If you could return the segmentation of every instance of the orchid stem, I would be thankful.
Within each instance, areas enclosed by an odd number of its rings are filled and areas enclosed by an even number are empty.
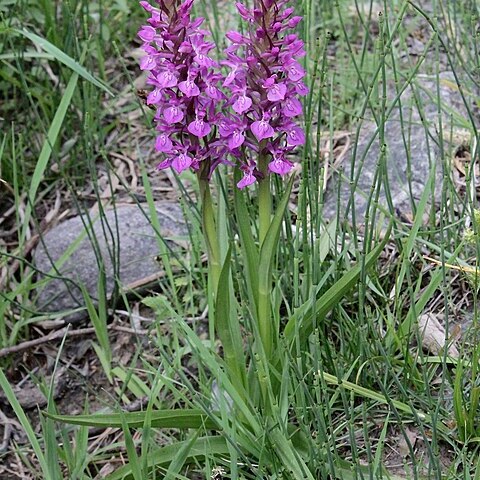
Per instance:
[[[221,271],[220,252],[215,221],[215,216],[209,184],[207,180],[199,179],[199,183],[202,202],[202,227],[207,247],[208,261],[208,283],[209,293],[208,297],[209,301],[209,334],[212,341],[215,337],[215,327],[214,323],[215,313],[215,305],[218,292],[218,288]]]
[[[261,249],[271,223],[271,213],[272,207],[271,202],[270,179],[267,169],[267,161],[266,157],[262,156],[259,162],[260,171],[264,174],[264,178],[259,181],[259,247]]]
[[[259,160],[260,171],[264,176],[259,183],[259,247],[260,255],[262,255],[262,248],[271,223],[271,216],[272,204],[270,186],[270,177],[268,173],[267,157],[261,156]],[[270,359],[273,347],[272,338],[271,303],[271,277],[269,273],[268,289],[261,288],[258,293],[258,313],[259,331],[266,357]]]

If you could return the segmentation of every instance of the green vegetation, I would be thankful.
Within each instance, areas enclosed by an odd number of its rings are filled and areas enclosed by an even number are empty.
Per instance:
[[[271,362],[278,378],[257,387],[275,390],[268,419],[259,411],[257,399],[241,397],[228,372],[232,365],[208,334],[207,266],[198,205],[201,196],[188,172],[179,179],[156,170],[151,114],[136,93],[145,86],[139,72],[136,33],[145,16],[135,1],[0,1],[0,255],[0,413],[20,423],[0,454],[0,474],[7,478],[78,479],[286,478],[303,479],[480,479],[480,398],[477,264],[480,258],[478,207],[478,96],[480,80],[479,8],[475,2],[430,1],[296,0],[296,8],[305,17],[300,29],[307,46],[306,66],[310,93],[305,99],[306,143],[280,230],[278,249],[272,253],[274,324],[283,326]],[[104,275],[98,279],[98,304],[83,290],[89,317],[88,332],[74,334],[81,326],[73,325],[42,349],[22,347],[26,341],[40,339],[61,315],[39,312],[35,305],[36,289],[48,280],[38,280],[31,256],[44,231],[62,215],[114,208],[121,199],[143,204],[147,213],[162,196],[181,203],[190,232],[182,255],[172,253],[159,232],[158,247],[165,273],[144,291],[114,293],[114,301],[106,300]],[[223,312],[235,310],[245,352],[257,362],[251,371],[237,374],[262,376],[263,363],[254,356],[250,301],[253,295],[246,271],[256,263],[235,242],[231,249],[231,272],[221,271],[225,302],[232,284],[239,295]],[[326,221],[327,195],[338,196],[337,212],[341,211],[342,188],[326,190],[326,178],[345,169],[352,202],[371,146],[357,154],[368,123],[381,146],[366,197],[366,220],[353,217],[349,223],[340,213]],[[232,174],[222,170],[214,179],[214,202],[225,223],[223,238],[242,238],[247,227],[234,219],[256,216],[255,192],[234,199]],[[395,180],[388,164],[390,122],[408,90],[420,119],[406,109],[394,119],[409,153],[406,190],[411,213],[399,212],[390,189]],[[196,6],[220,44],[233,21],[234,3],[199,0]],[[432,166],[423,191],[415,191],[418,152],[412,143],[411,120],[428,140],[423,145]],[[19,391],[27,380],[39,388],[46,400],[40,411],[21,405]],[[426,315],[439,319],[448,341],[434,347],[425,339],[433,323],[423,321]],[[55,391],[66,371],[72,371],[77,395],[66,402]],[[271,184],[278,210],[287,185],[276,179]],[[444,88],[463,99],[458,108],[444,102]],[[81,357],[72,356],[70,348],[80,338],[86,338]],[[0,415],[0,433],[8,430]],[[49,379],[36,372],[48,371]]]

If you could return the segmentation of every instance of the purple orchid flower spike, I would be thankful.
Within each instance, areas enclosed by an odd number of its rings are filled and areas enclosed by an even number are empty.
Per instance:
[[[232,31],[228,32],[226,36],[230,43],[225,52],[228,59],[221,63],[230,70],[222,86],[229,90],[231,99],[228,103],[233,111],[230,115],[225,115],[227,126],[220,126],[219,131],[231,151],[236,122],[235,118],[244,117],[246,122],[244,139],[241,145],[243,151],[252,151],[255,156],[271,157],[269,163],[258,172],[256,177],[250,167],[250,161],[244,160],[249,165],[241,182],[241,188],[253,183],[258,176],[259,181],[270,173],[285,175],[291,171],[292,163],[284,156],[305,142],[305,134],[297,123],[304,110],[298,97],[308,94],[308,89],[303,82],[305,71],[298,61],[305,54],[304,43],[295,35],[287,31],[296,27],[302,18],[294,15],[294,8],[287,6],[289,0],[254,0],[252,10],[240,3],[236,5],[241,17],[248,22],[248,35]]]
[[[138,35],[143,43],[142,47],[146,55],[141,61],[141,68],[149,72],[147,83],[154,87],[147,97],[148,104],[156,107],[155,121],[159,132],[155,144],[156,151],[168,157],[159,163],[159,168],[171,167],[179,173],[187,169],[201,170],[211,176],[213,170],[212,165],[218,165],[217,156],[226,157],[220,151],[219,147],[209,147],[216,142],[216,132],[211,125],[227,98],[218,86],[225,80],[216,63],[209,55],[216,44],[208,40],[209,32],[201,28],[204,18],[191,18],[191,12],[194,0],[163,0],[156,2],[154,7],[145,1],[140,2],[142,6],[150,15],[147,24],[140,29]]]
[[[289,0],[253,0],[253,8],[248,8],[242,3],[236,2],[238,13],[248,24],[246,33],[231,31],[225,34],[229,44],[224,53],[224,59],[217,63],[211,53],[215,46],[209,39],[209,33],[202,28],[203,18],[190,18],[194,0],[161,0],[152,5],[145,1],[139,2],[151,16],[138,33],[145,55],[140,61],[140,68],[149,74],[147,83],[154,87],[147,97],[147,103],[156,108],[155,121],[159,132],[155,144],[155,150],[167,157],[160,163],[159,168],[173,167],[179,173],[187,169],[203,172],[204,178],[208,178],[219,163],[240,165],[245,175],[237,186],[243,188],[267,177],[269,173],[285,175],[292,169],[292,162],[285,156],[305,143],[305,134],[298,122],[303,110],[299,97],[308,95],[308,89],[304,83],[305,71],[298,60],[305,55],[304,43],[293,33],[288,33],[301,22],[301,17],[294,15],[294,8],[288,6]],[[268,162],[258,166],[255,158],[267,158]],[[227,74],[223,76],[220,66],[227,69]]]

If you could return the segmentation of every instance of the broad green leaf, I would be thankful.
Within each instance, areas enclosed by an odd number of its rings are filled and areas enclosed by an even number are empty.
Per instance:
[[[261,436],[263,430],[258,420],[256,413],[252,408],[251,399],[240,395],[225,371],[224,362],[208,347],[204,343],[186,321],[163,299],[165,308],[167,308],[171,317],[177,324],[183,332],[186,340],[202,363],[206,368],[210,370],[212,377],[218,381],[218,385],[224,389],[231,399],[238,410],[238,414],[235,419],[238,423],[240,417],[249,427],[249,431],[257,437]],[[220,415],[217,412],[211,414],[216,417]],[[153,304],[153,298],[148,303]]]
[[[264,349],[267,360],[270,360],[273,348],[278,339],[273,338],[273,325],[271,312],[272,278],[272,266],[274,257],[277,251],[278,241],[279,237],[284,215],[289,201],[294,178],[293,175],[277,208],[261,247],[260,254],[258,271],[259,285],[257,317],[258,317],[258,326]]]
[[[239,321],[235,306],[235,299],[231,285],[230,271],[231,251],[231,246],[227,252],[222,270],[220,275],[219,284],[215,309],[215,325],[218,336],[223,346],[224,358],[230,373],[232,382],[239,392],[244,392],[246,381],[246,362],[243,350],[243,343]]]
[[[285,467],[292,472],[294,480],[315,480],[299,453],[296,451],[291,441],[286,438],[278,428],[274,428],[269,434],[272,441],[275,445],[278,457]]]
[[[400,325],[396,334],[400,341],[411,331],[412,327],[416,321],[419,314],[422,313],[425,307],[441,284],[444,278],[443,268],[440,267],[432,273],[429,283],[416,302],[412,304],[404,320]],[[461,243],[449,258],[449,261],[453,261],[464,247],[463,243]],[[393,341],[393,337],[387,335],[386,340],[387,347]]]
[[[320,372],[326,382],[329,384],[337,386],[353,392],[362,397],[371,399],[387,405],[391,404],[398,410],[418,418],[419,420],[428,424],[432,425],[434,421],[431,415],[418,410],[414,410],[408,405],[402,402],[393,399],[389,399],[379,393],[343,379],[340,379],[333,375],[324,372]],[[441,422],[435,422],[437,429],[443,433],[450,434],[450,430]]]
[[[422,224],[425,211],[431,192],[435,178],[435,171],[433,168],[426,185],[417,208],[415,219],[402,252],[402,261],[401,268],[396,280],[396,294],[399,295],[402,290],[402,286],[408,265],[410,264],[411,256],[419,230]]]
[[[171,409],[164,410],[153,411],[151,415],[151,426],[154,428],[177,428],[181,429],[190,428],[218,429],[218,425],[199,409]],[[54,415],[47,413],[44,414],[57,421],[64,423],[97,427],[113,427],[122,428],[122,418],[124,418],[127,425],[131,428],[139,428],[143,427],[145,420],[146,412],[126,412],[121,414],[108,414],[76,415]]]
[[[236,217],[236,222],[239,229],[241,245],[243,256],[245,262],[246,278],[247,285],[250,302],[252,306],[251,311],[256,318],[258,303],[258,284],[259,280],[258,275],[259,253],[253,237],[250,221],[250,216],[246,204],[246,194],[237,188],[234,188],[234,201]],[[240,172],[237,168],[235,171],[235,183],[240,179]]]
[[[165,475],[164,480],[175,480],[180,471],[183,466],[187,461],[189,457],[190,453],[194,447],[199,435],[200,431],[201,430],[197,430],[192,436],[190,440],[183,442],[183,445],[180,445],[174,457],[171,462]]]
[[[126,448],[130,466],[134,480],[142,480],[143,477],[140,462],[137,454],[136,449],[130,430],[129,426],[127,424],[125,417],[121,414],[122,425],[122,429],[124,434]]]

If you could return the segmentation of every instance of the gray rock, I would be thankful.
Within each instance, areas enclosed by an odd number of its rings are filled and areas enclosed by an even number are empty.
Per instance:
[[[105,212],[103,216],[76,216],[61,223],[45,234],[34,253],[33,260],[39,272],[38,278],[39,284],[35,301],[38,310],[42,312],[61,312],[79,308],[83,310],[65,314],[64,321],[75,322],[87,317],[81,285],[96,302],[98,295],[98,281],[100,274],[99,264],[103,264],[106,282],[106,296],[110,299],[116,286],[123,288],[137,284],[161,274],[163,265],[158,258],[159,248],[155,232],[148,217],[148,205],[144,204],[140,207],[136,205],[123,205]],[[170,202],[158,202],[156,206],[162,237],[167,240],[167,245],[178,252],[188,233],[180,206]],[[84,228],[92,222],[92,227]]]
[[[435,166],[435,191],[434,200],[438,200],[441,190],[443,174],[442,167],[442,160],[439,155],[439,146],[442,141],[447,149],[451,131],[469,124],[468,113],[451,72],[445,72],[440,75],[439,87],[443,133],[443,141],[438,130],[440,117],[438,108],[436,78],[431,76],[418,75],[413,86],[408,87],[395,104],[385,124],[383,145],[385,168],[381,183],[379,202],[380,207],[390,210],[387,203],[385,183],[387,178],[392,203],[393,215],[412,215],[412,199],[416,205],[424,191],[433,166]],[[343,172],[334,174],[328,185],[325,197],[324,218],[333,218],[337,213],[338,198],[340,198],[340,219],[352,220],[352,209],[355,210],[356,223],[364,223],[368,206],[367,199],[374,184],[382,152],[377,125],[372,121],[362,121],[356,149],[351,148],[343,163]],[[393,87],[388,85],[387,105],[392,105],[397,95]],[[350,178],[356,179],[352,202]],[[356,143],[354,134],[352,143]]]

